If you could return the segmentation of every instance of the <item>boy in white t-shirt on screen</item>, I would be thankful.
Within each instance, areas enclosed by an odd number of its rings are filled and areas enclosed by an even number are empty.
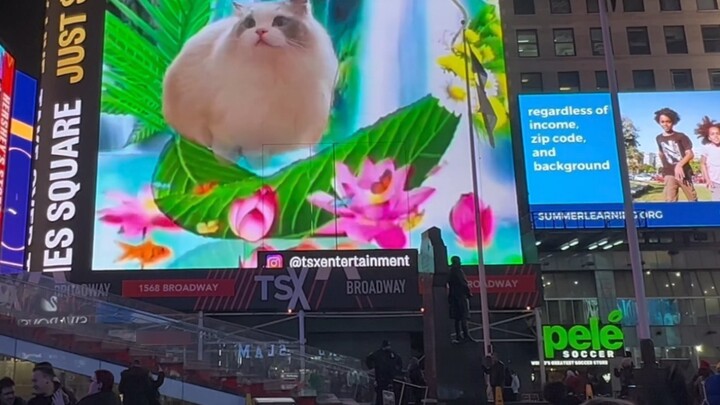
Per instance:
[[[708,188],[711,192],[713,201],[720,201],[720,123],[713,123],[707,126],[706,131],[707,136],[703,141],[704,145],[701,156],[701,170]]]

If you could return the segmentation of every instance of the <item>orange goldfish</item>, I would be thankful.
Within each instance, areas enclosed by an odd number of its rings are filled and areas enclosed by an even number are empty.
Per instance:
[[[218,183],[216,182],[212,181],[210,182],[197,185],[194,189],[194,193],[199,196],[203,196],[209,194],[215,190],[216,187],[217,189]]]
[[[149,239],[139,245],[133,245],[117,241],[123,252],[116,262],[122,262],[135,260],[139,262],[142,270],[149,265],[151,266],[162,262],[172,257],[173,253],[169,247],[155,244],[151,239]]]

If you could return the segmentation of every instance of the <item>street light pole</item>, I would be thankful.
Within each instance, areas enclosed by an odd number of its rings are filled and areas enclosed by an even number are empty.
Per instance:
[[[479,158],[476,148],[476,138],[472,119],[473,109],[471,98],[471,81],[474,77],[474,73],[470,68],[470,60],[465,59],[470,57],[471,53],[466,36],[466,31],[470,22],[470,17],[464,6],[457,0],[451,0],[454,5],[460,10],[463,15],[462,26],[462,32],[455,36],[453,43],[460,37],[462,41],[463,45],[465,72],[466,99],[468,112],[468,133],[470,145],[471,165],[474,202],[473,206],[474,210],[475,228],[477,244],[478,270],[480,289],[481,313],[481,322],[483,337],[483,352],[485,356],[491,355],[493,351],[491,344],[489,313],[489,307],[487,294],[486,275],[482,242],[482,232],[481,211],[478,169]],[[479,76],[477,80],[482,80]]]
[[[471,99],[471,89],[470,82],[474,76],[469,67],[470,61],[465,61],[466,83],[466,94],[468,109],[468,133],[470,144],[471,165],[474,201],[473,206],[474,210],[475,228],[477,244],[478,270],[480,289],[481,311],[481,321],[483,337],[483,343],[484,355],[488,355],[492,354],[492,350],[490,332],[489,307],[487,294],[486,275],[484,262],[482,230],[481,211],[478,169],[478,159],[476,147],[476,139],[472,117],[473,109]],[[470,51],[466,37],[466,30],[467,18],[463,23],[463,29],[462,38],[465,55],[470,55]]]
[[[483,348],[486,356],[492,354],[492,343],[490,340],[490,307],[488,307],[487,288],[487,278],[485,274],[485,260],[483,252],[482,221],[480,199],[480,185],[478,175],[478,159],[475,138],[475,130],[472,117],[472,103],[470,100],[470,85],[471,75],[467,75],[466,85],[468,109],[468,135],[470,138],[470,153],[473,187],[473,208],[475,212],[475,238],[477,242],[478,268],[478,277],[480,280],[480,314],[483,331]],[[463,30],[463,42],[466,56],[470,54],[465,36],[465,30]],[[464,69],[469,70],[467,65],[471,62],[467,61]]]
[[[630,257],[637,311],[637,333],[641,348],[653,345],[650,336],[650,332],[642,263],[642,258],[639,245],[637,225],[635,219],[633,201],[630,185],[630,180],[624,138],[622,120],[619,103],[619,94],[612,41],[608,15],[608,0],[598,0],[605,62],[611,99],[616,137],[617,148],[619,156],[619,165],[622,188],[626,230]],[[642,359],[644,363],[654,363],[654,356],[649,356],[650,350],[640,350],[643,354]]]

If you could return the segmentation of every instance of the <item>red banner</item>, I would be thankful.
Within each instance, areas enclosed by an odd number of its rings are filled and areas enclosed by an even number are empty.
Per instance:
[[[160,298],[183,297],[230,297],[236,295],[235,284],[235,280],[190,279],[183,280],[123,280],[122,293],[123,297],[138,298]]]
[[[489,294],[512,293],[533,293],[537,292],[536,280],[536,276],[532,275],[486,275],[488,291]],[[478,276],[467,276],[471,291],[474,294],[480,294],[480,284]]]
[[[2,214],[5,208],[1,206],[4,200],[5,182],[7,164],[8,140],[10,128],[11,112],[11,105],[13,93],[14,83],[15,66],[13,57],[7,53],[0,52],[0,62],[3,66],[0,70],[0,104],[0,225],[2,222]]]

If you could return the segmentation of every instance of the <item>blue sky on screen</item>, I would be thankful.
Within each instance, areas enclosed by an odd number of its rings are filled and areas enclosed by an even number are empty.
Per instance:
[[[687,134],[693,142],[694,147],[701,145],[693,132],[703,116],[707,115],[716,121],[720,121],[720,91],[690,91],[688,92],[660,92],[626,93],[620,94],[620,107],[623,117],[632,119],[639,132],[640,150],[644,152],[657,152],[655,138],[661,131],[660,127],[654,120],[655,111],[667,107],[677,111],[681,119],[676,127],[677,131]]]

